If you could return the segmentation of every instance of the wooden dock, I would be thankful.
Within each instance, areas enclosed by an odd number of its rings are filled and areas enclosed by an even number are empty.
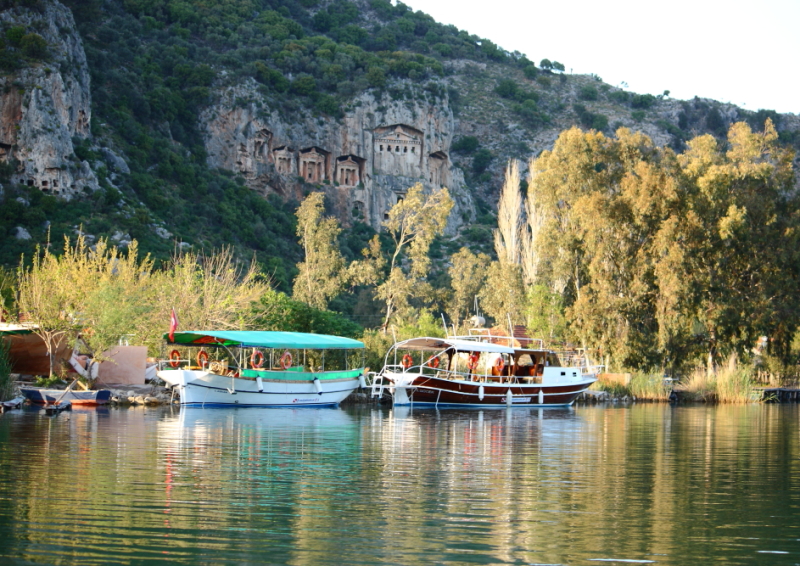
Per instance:
[[[759,388],[755,390],[760,392],[762,401],[784,403],[795,402],[795,403],[800,401],[800,389],[794,388]]]

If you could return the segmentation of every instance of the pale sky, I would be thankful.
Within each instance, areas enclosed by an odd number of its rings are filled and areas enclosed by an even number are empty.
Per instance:
[[[406,5],[429,14],[441,23],[454,25],[480,37],[489,39],[508,51],[519,50],[537,64],[544,58],[564,63],[567,73],[597,74],[608,84],[619,86],[625,82],[631,92],[659,94],[669,89],[671,98],[689,99],[695,96],[733,103],[748,110],[771,109],[779,112],[800,114],[800,0],[675,0],[655,3],[638,0],[573,0],[538,2],[514,0],[402,0]]]

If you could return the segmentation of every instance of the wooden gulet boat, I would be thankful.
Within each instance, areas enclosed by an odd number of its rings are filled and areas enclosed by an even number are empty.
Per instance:
[[[184,331],[174,333],[171,340],[168,333],[163,336],[172,349],[168,359],[160,362],[157,375],[180,394],[180,403],[185,406],[208,407],[233,406],[248,407],[311,406],[336,406],[355,389],[365,385],[363,372],[364,344],[356,340],[336,336],[288,332],[258,331]]]
[[[541,340],[536,348],[513,346],[513,338],[487,335],[440,338],[423,337],[406,340],[394,344],[386,355],[384,367],[380,372],[371,375],[372,396],[381,396],[385,390],[391,391],[394,405],[503,407],[514,406],[536,406],[545,407],[568,406],[596,380],[602,366],[588,365],[584,358],[571,365],[564,365],[556,352],[542,347]]]

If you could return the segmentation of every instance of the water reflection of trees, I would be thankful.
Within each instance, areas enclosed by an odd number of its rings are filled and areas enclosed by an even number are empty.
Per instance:
[[[240,561],[300,564],[375,562],[414,564],[437,562],[566,562],[595,557],[639,558],[652,554],[693,557],[734,555],[745,531],[756,540],[797,498],[797,408],[772,406],[673,407],[646,404],[629,409],[583,408],[568,410],[520,409],[489,411],[385,410],[220,410],[73,412],[68,418],[49,419],[23,415],[0,420],[0,539],[12,543],[4,553],[32,561],[117,556],[122,560],[160,556],[203,563],[230,556]],[[772,527],[772,535],[780,539],[781,527]]]

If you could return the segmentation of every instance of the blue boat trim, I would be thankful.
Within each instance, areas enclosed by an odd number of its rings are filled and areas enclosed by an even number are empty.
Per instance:
[[[307,395],[311,393],[308,391],[303,391],[299,392],[293,391],[277,393],[265,391],[252,391],[238,390],[237,393],[257,394],[274,395]],[[228,388],[222,388],[199,383],[197,382],[192,382],[187,385],[193,387],[198,387],[229,393]],[[325,393],[339,393],[353,390],[348,388],[349,389],[330,390],[326,390]],[[308,382],[310,385],[314,383],[310,381]],[[289,405],[293,407],[297,405]],[[187,403],[185,406],[189,406]]]

